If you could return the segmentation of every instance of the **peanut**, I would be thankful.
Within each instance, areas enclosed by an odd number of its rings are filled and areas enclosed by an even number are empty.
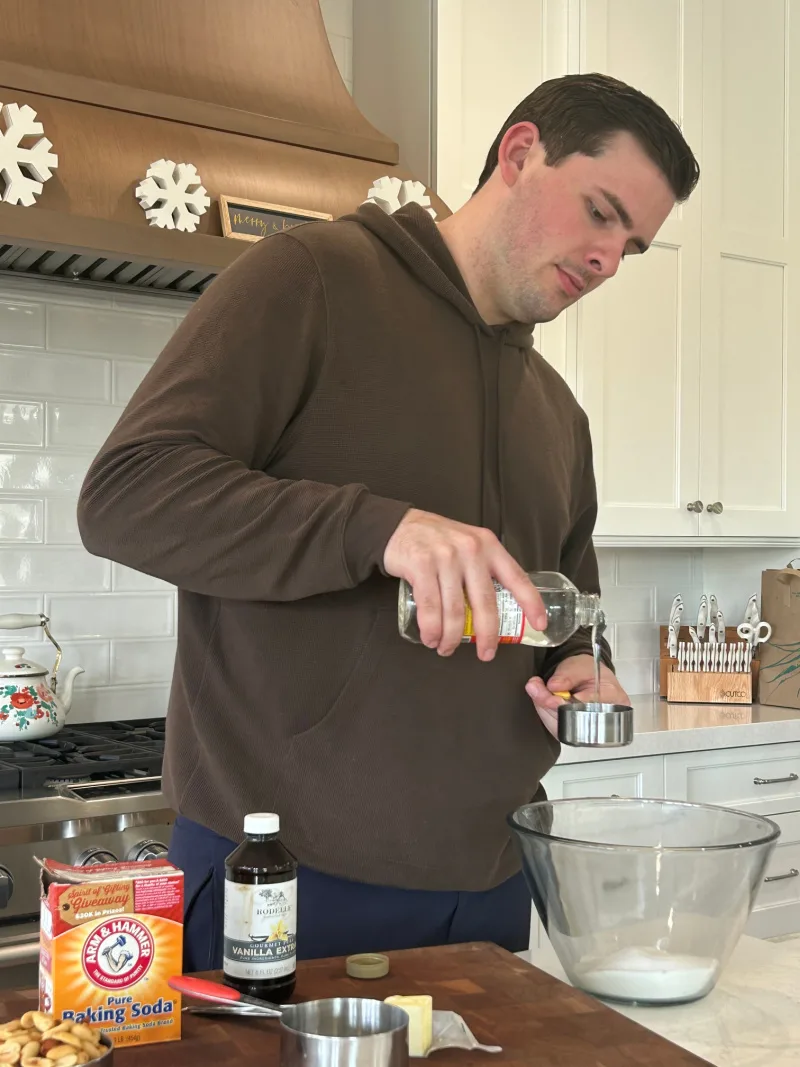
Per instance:
[[[57,1061],[75,1052],[72,1046],[65,1044],[59,1044],[54,1047],[50,1048],[46,1054],[46,1058],[51,1061]]]
[[[30,1059],[38,1056],[40,1048],[40,1043],[36,1040],[31,1040],[21,1048],[21,1059]]]
[[[78,1055],[73,1052],[68,1055],[60,1058],[55,1063],[55,1067],[74,1067],[78,1062]]]
[[[70,1032],[62,1031],[54,1035],[54,1039],[59,1043],[71,1046],[74,1049],[81,1049],[81,1039]]]
[[[20,1063],[20,1051],[7,1051],[0,1053],[0,1064],[5,1065],[15,1065]]]
[[[21,1024],[21,1020],[13,1020],[3,1025],[0,1029],[0,1040],[7,1040],[13,1033],[18,1031],[22,1028]]]
[[[33,1012],[32,1015],[33,1026],[40,1032],[44,1032],[51,1028],[55,1025],[55,1020],[53,1016],[42,1012]]]
[[[51,1067],[51,1062],[44,1058],[37,1057],[39,1056],[21,1060],[21,1064],[20,1067]]]
[[[83,1040],[93,1040],[95,1036],[95,1033],[88,1025],[80,1023],[74,1023],[72,1027],[71,1033]]]

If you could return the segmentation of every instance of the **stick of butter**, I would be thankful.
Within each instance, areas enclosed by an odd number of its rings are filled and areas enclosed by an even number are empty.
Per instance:
[[[396,1006],[404,1010],[409,1016],[408,1036],[409,1048],[409,1055],[413,1057],[422,1057],[426,1056],[431,1046],[433,1037],[433,1020],[432,997],[428,995],[417,995],[407,996],[396,995],[385,998],[385,1003]]]

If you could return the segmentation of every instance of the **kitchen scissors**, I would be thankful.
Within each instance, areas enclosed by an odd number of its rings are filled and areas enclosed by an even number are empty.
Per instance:
[[[743,623],[738,625],[737,630],[737,635],[749,644],[754,649],[760,644],[769,640],[772,634],[772,629],[770,623],[761,621],[753,625],[749,623]]]

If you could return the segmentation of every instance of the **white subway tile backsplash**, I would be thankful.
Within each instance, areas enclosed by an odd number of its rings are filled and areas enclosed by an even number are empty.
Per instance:
[[[117,638],[174,637],[175,595],[171,591],[157,594],[61,595],[47,596],[45,600],[47,614],[53,619],[53,626],[57,625],[59,632],[72,639]]]
[[[112,563],[112,590],[129,592],[168,589],[172,588],[169,584],[159,579],[143,573],[123,566],[117,563]]]
[[[106,560],[95,557],[78,548],[41,548],[37,546],[29,549],[0,547],[0,588],[8,590],[87,591],[104,591],[110,589],[110,563]]]
[[[119,309],[88,308],[63,304],[51,304],[48,309],[47,330],[47,349],[91,353],[103,355],[138,356],[154,359],[165,345],[175,328],[174,319],[145,312],[130,312]]]
[[[693,585],[695,563],[701,556],[701,552],[688,549],[674,549],[663,553],[655,552],[651,549],[630,548],[618,553],[618,569],[617,580],[620,585],[631,585],[640,584],[653,585],[655,575],[660,583],[668,580],[674,582],[677,588]]]
[[[162,685],[113,686],[83,689],[76,694],[69,720],[70,723],[100,722],[109,720],[151,718],[166,716],[170,686]]]
[[[120,416],[122,409],[104,404],[77,404],[48,401],[46,405],[46,442],[48,447],[74,449],[89,449],[94,454],[105,441]]]
[[[655,617],[654,612],[655,597],[653,588],[641,586],[608,586],[603,590],[602,601],[604,609],[609,619],[617,623],[622,622],[653,622]]]
[[[43,540],[43,500],[27,498],[16,498],[0,495],[0,542],[15,542],[38,543]]]
[[[47,356],[31,353],[0,351],[0,382],[3,393],[26,397],[105,401],[110,398],[110,362],[102,359],[67,355]]]
[[[630,660],[615,659],[615,668],[618,680],[628,695],[652,693],[655,687],[655,663],[654,659]]]
[[[0,592],[0,615],[11,614],[30,614],[41,615],[44,610],[44,594],[33,594],[27,595],[11,594],[7,595]],[[32,640],[36,635],[35,630],[7,631],[0,629],[0,640],[5,646],[14,644],[17,639],[23,644],[22,635],[29,635],[28,640]],[[11,637],[14,633],[18,637]]]
[[[0,455],[0,491],[10,492],[31,491],[70,492],[75,493],[79,491],[92,457],[91,455],[76,455],[27,451],[10,452],[4,450]]]
[[[125,406],[150,368],[151,363],[115,360],[113,368],[113,403]]]
[[[86,670],[76,681],[77,691],[70,721],[91,721],[165,714],[175,646],[176,593],[169,584],[86,553],[77,526],[77,496],[91,460],[110,433],[129,398],[192,303],[182,296],[67,288],[50,282],[0,277],[0,613],[50,614],[53,633],[64,649],[63,670],[79,664]],[[50,667],[54,650],[35,629],[0,634],[2,644],[27,647],[32,658]]]
[[[596,553],[601,590],[603,590],[609,585],[616,585],[617,554],[614,550],[601,548],[596,550]]]
[[[154,640],[134,641],[118,640],[113,642],[113,649],[111,665],[111,681],[115,684],[166,682],[171,681],[176,649],[175,641]]]
[[[28,446],[39,447],[43,446],[44,430],[43,405],[40,403],[0,399],[0,447]]]
[[[45,347],[45,309],[41,303],[28,303],[15,300],[9,296],[0,299],[0,346]]]
[[[81,541],[77,521],[77,496],[69,495],[59,496],[54,495],[47,497],[44,503],[44,517],[45,540],[48,545],[80,545]],[[0,501],[0,511],[3,505]]]
[[[83,667],[84,673],[75,678],[75,685],[82,689],[110,685],[110,641],[61,641],[58,620],[53,620],[50,625],[55,640],[59,642],[63,652],[63,658],[57,675],[62,683],[68,671],[77,666]],[[55,651],[53,645],[48,642],[33,644],[25,641],[23,635],[33,631],[19,631],[19,643],[25,647],[27,658],[44,666],[50,671],[54,665]]]
[[[616,623],[616,641],[614,651],[616,657],[620,660],[653,659],[653,650],[658,648],[659,630],[657,624],[643,623]]]

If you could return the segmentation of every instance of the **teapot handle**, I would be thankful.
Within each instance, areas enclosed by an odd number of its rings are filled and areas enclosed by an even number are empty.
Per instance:
[[[25,614],[13,614],[0,615],[0,630],[5,629],[16,629],[45,626],[48,621],[47,617],[43,615]]]

